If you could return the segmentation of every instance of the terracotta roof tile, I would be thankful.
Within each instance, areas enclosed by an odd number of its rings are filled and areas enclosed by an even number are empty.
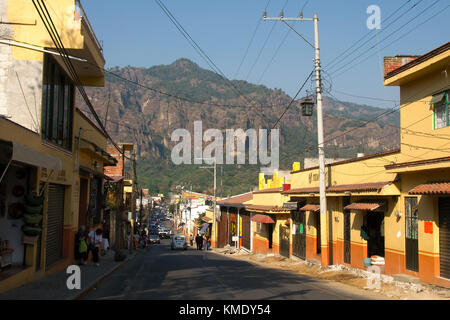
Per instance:
[[[251,218],[251,221],[257,222],[264,223],[274,224],[276,222],[273,219],[266,215],[262,215],[258,214]]]
[[[384,205],[384,203],[380,203],[372,202],[374,203],[369,203],[365,202],[367,203],[353,203],[343,208],[346,210],[354,210],[369,211],[373,211],[379,208]]]
[[[366,183],[358,184],[351,184],[331,186],[326,189],[326,192],[334,192],[357,191],[379,191],[384,187],[393,183],[393,181],[383,181],[381,182]],[[319,193],[319,187],[309,187],[307,188],[299,188],[288,190],[283,192],[283,194],[300,194],[315,193]]]
[[[217,202],[218,205],[235,204],[243,204],[243,203],[253,199],[253,194],[250,192],[246,193],[241,195],[233,196],[229,198],[218,201]]]
[[[284,189],[281,187],[276,188],[264,189],[252,192],[255,194],[266,193],[277,193],[282,191]]]
[[[412,189],[407,193],[411,194],[415,194],[417,195],[424,194],[422,195],[431,194],[450,194],[450,182],[437,182],[435,183],[421,184]]]
[[[245,208],[250,211],[264,211],[281,212],[289,212],[289,210],[278,206],[264,205],[257,205],[254,204],[246,206],[248,207]]]
[[[300,211],[313,211],[315,212],[320,211],[320,205],[316,204],[308,204],[300,208]]]

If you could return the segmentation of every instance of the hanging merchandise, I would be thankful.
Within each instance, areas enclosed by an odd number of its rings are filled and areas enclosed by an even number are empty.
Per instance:
[[[16,197],[22,197],[24,195],[25,191],[24,187],[23,187],[20,185],[16,185],[12,190],[12,194]]]
[[[300,228],[299,233],[302,234],[303,234],[304,228],[303,229],[303,224],[300,224],[300,226],[299,230]]]
[[[10,220],[11,219],[21,219],[25,211],[23,204],[19,202],[17,202],[12,204],[11,204],[8,210]]]

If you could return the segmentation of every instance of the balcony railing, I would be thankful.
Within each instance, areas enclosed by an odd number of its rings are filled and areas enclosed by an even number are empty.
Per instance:
[[[81,4],[80,0],[75,0],[75,19],[83,18],[82,19],[89,31],[96,45],[100,51],[103,51],[103,49],[95,34],[87,16]]]

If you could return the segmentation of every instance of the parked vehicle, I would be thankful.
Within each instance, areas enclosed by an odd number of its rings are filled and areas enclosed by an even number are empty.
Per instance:
[[[149,243],[152,244],[160,244],[160,237],[158,235],[154,234],[153,234],[148,237],[148,238]]]
[[[188,250],[187,249],[187,244],[186,239],[184,235],[175,235],[172,237],[171,246],[171,250],[178,249]]]

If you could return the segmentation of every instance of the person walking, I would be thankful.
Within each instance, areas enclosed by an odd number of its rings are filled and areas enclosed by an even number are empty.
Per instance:
[[[86,228],[83,224],[79,229],[77,233],[75,235],[74,256],[75,259],[79,265],[86,265],[88,257],[88,249],[86,237]]]
[[[89,233],[89,251],[91,251],[93,256],[93,262],[97,265],[95,266],[99,266],[99,253],[101,249],[102,241],[102,229],[98,228],[99,229],[93,230]]]
[[[202,242],[203,240],[201,236],[199,235],[201,234],[197,234],[196,238],[195,239],[197,247],[197,250],[201,250],[202,246]]]

